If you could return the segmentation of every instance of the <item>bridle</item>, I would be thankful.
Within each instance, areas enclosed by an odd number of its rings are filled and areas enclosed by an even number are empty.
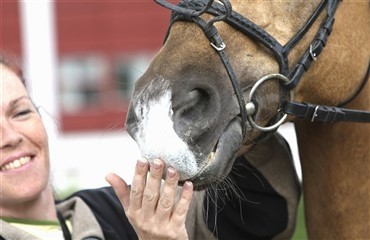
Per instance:
[[[307,118],[314,122],[332,123],[338,121],[365,122],[370,122],[370,112],[346,109],[332,106],[322,106],[313,104],[292,102],[293,98],[292,90],[296,87],[305,72],[309,69],[311,62],[316,60],[324,48],[326,44],[333,27],[334,21],[334,15],[339,4],[339,0],[322,0],[305,25],[283,46],[273,37],[263,29],[245,17],[232,10],[231,3],[227,0],[220,0],[221,4],[212,0],[182,0],[179,4],[175,5],[164,0],[153,0],[172,11],[170,27],[175,21],[188,21],[196,23],[203,31],[209,40],[212,47],[216,50],[222,61],[230,79],[236,95],[240,109],[243,139],[246,133],[247,122],[248,120],[251,126],[262,131],[271,131],[275,130],[284,122],[288,115],[293,115],[302,118]],[[250,91],[247,103],[245,102],[241,88],[225,50],[226,46],[216,28],[213,24],[219,21],[224,21],[238,30],[242,32],[255,41],[259,42],[272,52],[276,59],[279,65],[279,73],[270,74],[263,77],[257,81]],[[271,79],[276,79],[280,80],[282,91],[281,110],[283,114],[281,118],[270,126],[264,127],[258,125],[254,122],[253,117],[256,106],[253,100],[253,95],[258,87],[264,82]],[[289,69],[288,60],[288,56],[290,52],[303,37],[321,13],[326,6],[326,15],[316,35],[306,51],[295,64],[293,68]],[[205,13],[215,16],[211,20],[207,21],[203,20],[200,16]],[[369,64],[367,74],[362,84],[363,87],[369,77]],[[289,92],[289,100],[286,99],[287,92]],[[362,89],[360,88],[355,95]]]

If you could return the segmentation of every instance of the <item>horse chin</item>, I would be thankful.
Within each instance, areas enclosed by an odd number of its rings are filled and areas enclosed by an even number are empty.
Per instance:
[[[213,150],[203,161],[203,165],[200,170],[198,174],[194,176],[188,180],[193,181],[194,189],[199,191],[216,184],[220,182],[227,176],[230,171],[237,156],[238,151],[242,144],[242,140],[240,120],[239,118],[235,118],[229,123],[221,135]],[[180,184],[181,185],[184,181],[181,181]]]

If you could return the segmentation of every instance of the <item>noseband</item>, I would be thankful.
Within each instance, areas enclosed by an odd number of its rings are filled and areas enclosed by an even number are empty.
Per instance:
[[[312,104],[292,102],[293,98],[293,94],[292,90],[296,87],[303,75],[309,68],[312,61],[315,61],[322,51],[326,44],[334,23],[334,15],[339,4],[339,0],[322,0],[305,25],[283,46],[273,37],[263,29],[245,17],[232,10],[231,3],[227,0],[220,0],[221,4],[212,0],[183,0],[176,5],[170,3],[165,0],[153,0],[172,11],[170,27],[176,21],[187,21],[196,23],[203,31],[209,40],[211,45],[218,53],[224,65],[232,84],[239,104],[240,110],[243,138],[245,137],[248,119],[251,126],[262,131],[272,131],[277,129],[285,120],[288,114],[304,118],[309,118],[312,122],[316,121],[323,122],[349,121],[356,122],[370,122],[370,112],[346,109],[337,107],[320,106]],[[241,88],[225,50],[226,46],[216,28],[213,24],[219,21],[224,21],[254,40],[262,44],[273,53],[279,65],[279,73],[271,74],[263,77],[255,83],[250,92],[247,104],[245,102]],[[271,79],[276,79],[280,80],[283,92],[282,96],[285,96],[288,91],[290,94],[289,101],[282,97],[281,109],[284,114],[277,122],[270,126],[264,127],[257,125],[252,118],[256,107],[252,100],[254,92],[264,82]],[[303,37],[313,24],[326,6],[326,15],[314,39],[311,43],[306,51],[291,70],[288,66],[288,56],[290,52]],[[215,16],[207,22],[200,17],[204,12]],[[368,68],[367,75],[362,85],[364,85],[369,75],[369,66]]]

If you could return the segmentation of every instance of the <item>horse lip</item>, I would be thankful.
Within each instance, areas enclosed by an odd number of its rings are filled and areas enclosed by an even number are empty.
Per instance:
[[[240,122],[240,118],[238,117],[231,120],[219,138],[214,150],[207,156],[206,163],[202,166],[200,171],[194,176],[189,180],[193,182],[195,190],[201,190],[205,188],[213,183],[221,181],[229,172],[237,156],[238,150],[242,143],[241,127]],[[204,179],[208,179],[211,181],[204,183]],[[181,185],[184,181],[181,181],[180,184]]]
[[[217,143],[217,147],[214,153],[214,158],[211,164],[223,161],[229,162],[227,161],[236,154],[242,143],[241,127],[240,123],[239,118],[236,118],[229,123],[223,133],[220,137]],[[225,150],[228,150],[229,152],[225,154]],[[229,158],[224,159],[226,158],[224,157],[229,156]]]

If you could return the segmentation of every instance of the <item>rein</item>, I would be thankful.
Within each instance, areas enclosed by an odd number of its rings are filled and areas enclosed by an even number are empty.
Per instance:
[[[227,0],[220,0],[221,4],[212,0],[182,0],[179,4],[175,5],[164,0],[153,0],[162,6],[172,10],[170,27],[173,23],[177,21],[187,21],[196,23],[203,31],[220,57],[231,81],[239,104],[241,117],[242,133],[243,137],[245,137],[248,120],[252,127],[256,128],[262,131],[272,131],[277,129],[285,120],[288,114],[302,118],[310,119],[313,122],[319,122],[332,123],[338,121],[363,122],[370,122],[370,112],[357,110],[353,110],[330,106],[322,106],[306,103],[302,103],[292,102],[293,98],[292,90],[297,86],[304,73],[308,70],[312,62],[316,60],[324,48],[326,44],[334,23],[334,16],[340,0],[322,0],[305,25],[283,46],[273,37],[263,29],[245,17],[232,10],[231,3]],[[236,77],[225,50],[226,46],[216,28],[213,24],[219,21],[224,21],[254,40],[262,44],[272,52],[276,59],[279,65],[279,73],[267,75],[258,80],[252,88],[247,103],[245,102],[239,82]],[[256,124],[252,117],[256,108],[252,100],[255,90],[265,81],[276,78],[282,82],[283,97],[287,91],[290,93],[290,101],[286,101],[284,96],[281,105],[281,109],[284,114],[279,121],[268,127],[262,127]],[[309,47],[292,69],[289,69],[288,58],[289,53],[308,31],[325,7],[326,7],[326,16]],[[212,14],[215,17],[207,22],[200,17],[204,13]],[[370,63],[366,74],[363,84],[364,86],[369,76]],[[169,28],[167,32],[166,40],[169,33],[170,28]]]

